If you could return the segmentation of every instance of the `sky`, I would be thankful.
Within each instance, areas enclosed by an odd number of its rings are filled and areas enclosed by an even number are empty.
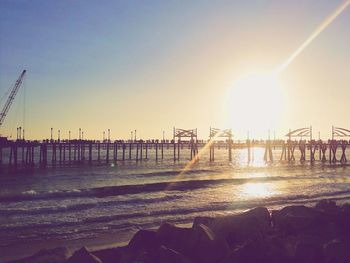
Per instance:
[[[2,135],[15,137],[18,125],[25,128],[26,139],[41,139],[50,137],[50,129],[54,128],[54,137],[60,129],[62,138],[67,138],[69,129],[74,137],[78,137],[78,129],[82,128],[86,139],[102,139],[103,132],[110,128],[112,139],[129,139],[132,131],[137,130],[137,137],[147,139],[162,138],[164,130],[166,138],[172,138],[173,127],[188,129],[197,128],[199,137],[203,139],[209,138],[209,127],[232,128],[236,139],[245,139],[249,133],[250,138],[267,138],[269,130],[281,139],[291,129],[312,126],[315,139],[319,133],[324,140],[331,136],[331,125],[350,129],[349,107],[350,89],[350,29],[350,6],[346,9],[307,46],[292,62],[271,81],[265,81],[266,77],[287,60],[327,17],[345,1],[338,0],[242,1],[219,0],[215,1],[181,1],[177,0],[161,1],[106,1],[0,0],[0,108],[4,105],[7,93],[12,87],[23,69],[28,70],[25,79],[0,131]]]

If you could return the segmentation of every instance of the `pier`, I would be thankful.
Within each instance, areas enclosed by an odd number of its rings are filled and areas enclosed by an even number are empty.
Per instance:
[[[264,151],[263,158],[266,163],[283,162],[295,163],[297,162],[314,164],[316,162],[343,165],[347,163],[350,141],[342,139],[334,139],[338,136],[347,136],[344,130],[340,130],[343,134],[338,133],[338,128],[333,128],[332,139],[326,141],[309,139],[310,140],[301,139],[297,140],[292,138],[300,135],[309,136],[312,128],[298,129],[287,134],[288,140],[256,140],[234,141],[232,131],[210,128],[210,135],[208,140],[198,140],[197,135],[197,129],[186,130],[174,128],[172,140],[114,140],[106,139],[101,141],[80,139],[70,140],[53,140],[31,141],[20,139],[14,141],[1,139],[0,144],[0,168],[11,167],[15,168],[22,167],[48,167],[77,165],[116,164],[120,162],[131,161],[140,162],[150,160],[157,162],[170,159],[176,162],[183,160],[199,161],[205,157],[211,162],[216,162],[216,150],[224,151],[228,161],[232,161],[232,156],[235,150],[246,150],[247,163],[254,161],[254,151],[259,148]]]

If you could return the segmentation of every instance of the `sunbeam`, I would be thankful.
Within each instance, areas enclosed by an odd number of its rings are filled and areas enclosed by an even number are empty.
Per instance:
[[[310,36],[302,43],[300,47],[295,50],[288,58],[287,60],[278,67],[277,72],[279,73],[285,70],[292,62],[309,44],[323,31],[350,5],[350,0],[346,0],[348,1],[343,2],[340,6],[336,8],[334,12],[330,14]]]

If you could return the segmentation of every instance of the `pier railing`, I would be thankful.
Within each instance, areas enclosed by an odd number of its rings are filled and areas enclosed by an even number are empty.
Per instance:
[[[108,164],[132,160],[137,162],[152,159],[156,161],[163,160],[170,157],[175,162],[183,158],[199,161],[201,156],[210,155],[209,161],[215,162],[215,153],[214,149],[225,149],[227,152],[227,160],[231,161],[232,152],[238,149],[247,149],[247,162],[251,161],[254,154],[254,148],[260,148],[264,149],[264,161],[269,162],[284,161],[293,162],[297,161],[314,163],[315,161],[319,161],[323,163],[340,164],[345,164],[347,161],[347,151],[350,141],[344,140],[327,140],[329,141],[313,140],[309,141],[303,140],[256,140],[234,141],[232,139],[218,140],[209,139],[211,140],[192,140],[186,141],[164,140],[117,140],[113,141],[109,140],[100,141],[96,140],[57,140],[27,141],[23,140],[11,141],[4,140],[0,142],[0,168],[7,167],[20,167],[25,166],[29,167],[38,166],[42,167],[63,165],[96,164]],[[279,160],[275,160],[277,149],[279,154]],[[183,156],[183,154],[190,152],[190,156]],[[185,148],[190,151],[184,151]]]

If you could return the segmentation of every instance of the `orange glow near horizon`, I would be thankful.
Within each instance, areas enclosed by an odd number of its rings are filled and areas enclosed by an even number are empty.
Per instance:
[[[259,136],[267,138],[262,134],[267,134],[269,129],[274,129],[278,128],[279,118],[283,110],[284,101],[283,90],[278,81],[279,74],[287,68],[297,56],[301,54],[306,47],[341,14],[350,4],[350,0],[347,0],[334,10],[297,49],[274,71],[270,73],[265,73],[251,74],[236,81],[231,91],[229,102],[229,120],[227,124],[230,127],[247,131],[252,131],[256,134],[250,134],[256,137]],[[269,195],[270,190],[263,184],[247,184],[243,193],[248,195],[262,197]],[[192,167],[195,162],[195,158],[188,162],[188,163],[176,178],[179,179]],[[208,142],[201,150],[198,155],[206,151],[210,146],[212,142]],[[239,124],[239,128],[234,126]]]
[[[278,80],[280,73],[286,69],[296,58],[299,55],[310,45],[312,41],[334,21],[350,4],[350,0],[346,0],[333,11],[316,29],[282,64],[270,73],[265,73],[251,74],[240,79],[235,84],[231,91],[229,102],[229,121],[228,126],[237,129],[254,132],[253,137],[267,138],[268,130],[274,130],[279,128],[280,117],[283,112],[284,100],[283,88],[279,84]],[[234,126],[239,124],[239,128]]]

